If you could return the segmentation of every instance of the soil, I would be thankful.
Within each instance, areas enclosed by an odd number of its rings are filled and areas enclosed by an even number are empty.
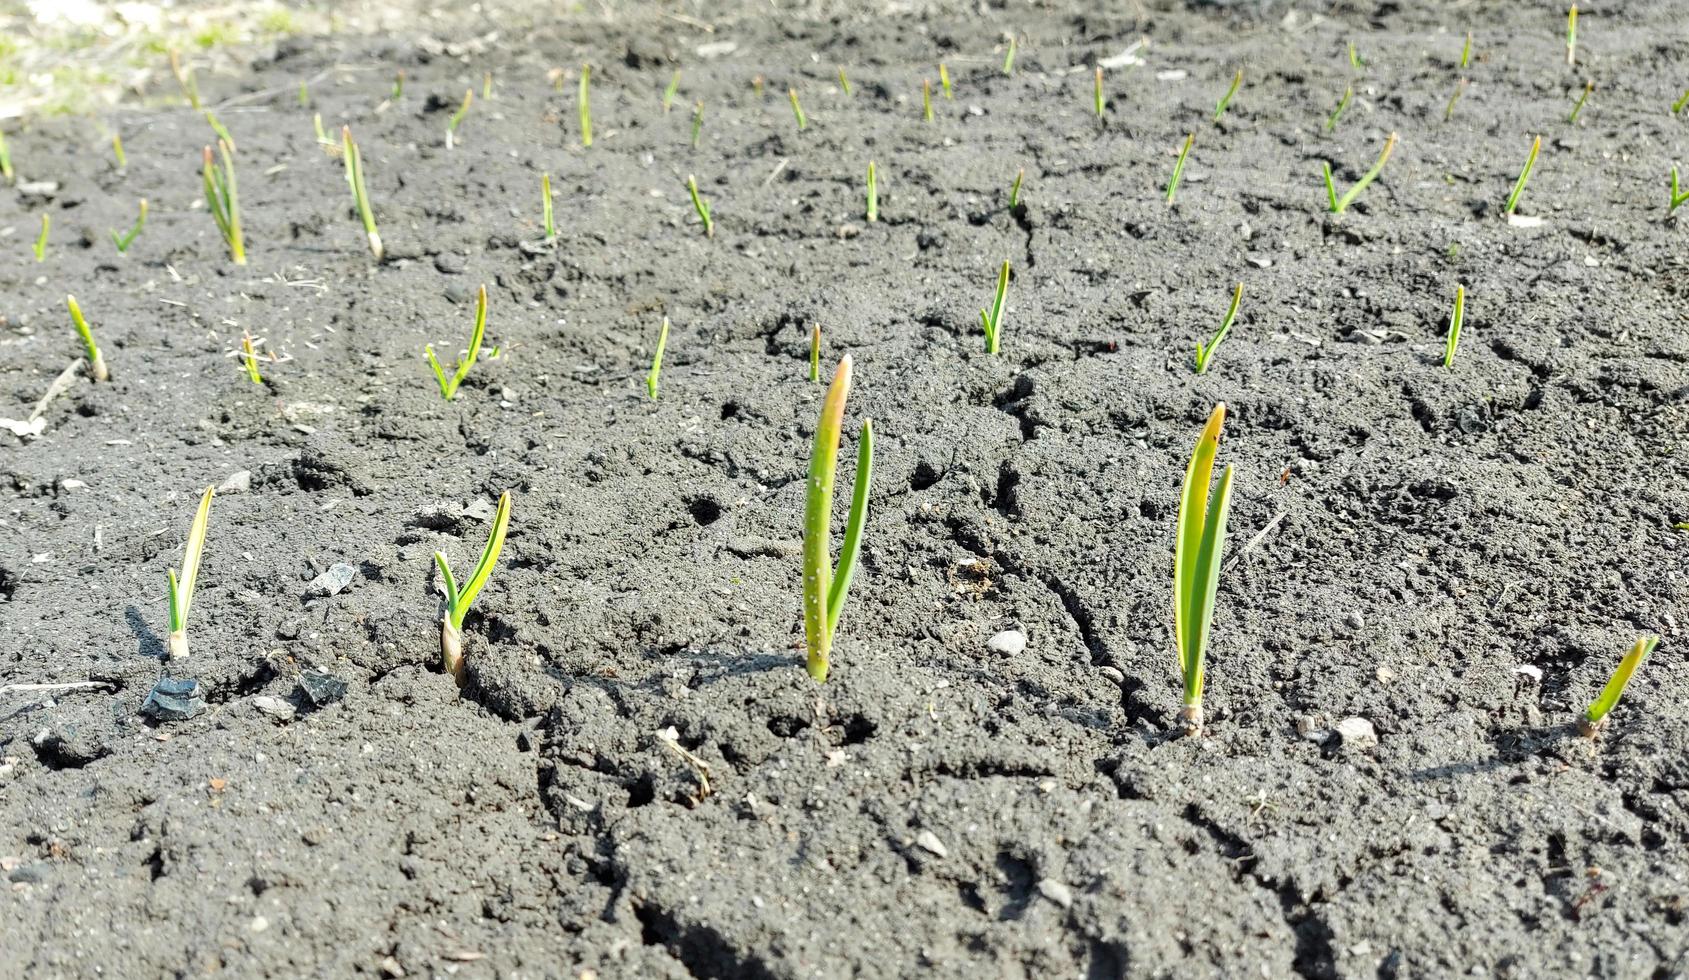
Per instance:
[[[710,19],[652,11],[468,28],[452,39],[288,41],[242,76],[199,79],[233,136],[250,265],[233,266],[200,195],[201,117],[177,101],[86,120],[42,120],[8,134],[20,181],[56,181],[52,193],[0,192],[5,248],[0,413],[21,419],[78,351],[62,302],[75,293],[102,343],[112,382],[78,381],[48,407],[39,439],[1,437],[0,685],[102,681],[100,687],[0,693],[0,975],[19,976],[841,977],[845,976],[1682,977],[1689,968],[1689,680],[1682,623],[1689,610],[1689,343],[1684,232],[1662,200],[1687,124],[1667,110],[1689,79],[1676,4],[1647,1],[1585,10],[1575,69],[1564,63],[1564,11],[1511,4],[1155,9],[1112,15],[1034,8],[774,15],[748,3]],[[822,389],[807,378],[809,328],[821,323],[827,364],[849,351],[857,368],[846,432],[871,416],[879,442],[864,556],[825,686],[803,672],[798,548],[807,456]],[[1179,738],[1169,570],[1179,482],[1203,419],[1222,400],[1235,497],[1208,667],[1208,731]],[[440,671],[435,548],[463,575],[504,489],[515,497],[508,545],[466,624],[467,687]],[[214,502],[185,661],[164,661],[165,589],[202,487],[231,482]],[[364,250],[339,161],[316,144],[311,114],[359,138],[388,259]],[[462,349],[479,284],[490,292],[489,346],[454,402],[441,399],[421,351]],[[1578,737],[1573,721],[1641,633],[1664,636],[1597,741]],[[1327,215],[1320,162],[1352,185],[1394,130],[1402,139],[1382,175],[1343,216]],[[207,710],[180,722],[137,713],[160,676],[196,679]],[[1001,355],[985,355],[977,321],[1002,260],[1013,262]],[[1242,314],[1204,376],[1190,364],[1242,281]],[[254,386],[231,355],[247,330],[278,356]],[[1145,38],[1133,64],[1109,67],[1104,120],[1091,111],[1092,66]],[[1533,135],[1544,145],[1514,224],[1500,214]],[[578,143],[574,70],[592,62],[593,146]],[[1457,362],[1441,365],[1455,285],[1469,292]],[[656,403],[644,376],[662,316],[673,323]],[[542,241],[540,173],[554,181],[560,240]],[[684,191],[691,173],[714,208],[715,237],[704,236]],[[152,216],[125,257],[111,246],[143,196]],[[342,561],[357,571],[345,592],[315,595],[311,580]],[[1175,205],[1161,195],[1178,146],[1196,135]],[[349,685],[320,707],[300,687],[311,669]],[[880,221],[863,220],[863,172],[878,162]],[[478,95],[448,151],[446,122],[468,87]],[[1218,124],[1212,109],[1239,65],[1245,84]],[[42,210],[54,218],[45,262],[29,254]],[[129,167],[111,162],[105,125],[123,132]],[[1331,133],[1324,121],[1347,85],[1355,97]],[[1019,653],[986,647],[1010,629],[1028,637]],[[1014,75],[1002,73],[1004,31],[1018,35]],[[1587,78],[1596,86],[1576,125],[1566,119]],[[810,124],[796,130],[786,89],[797,88]],[[922,121],[921,81],[934,79],[934,121]]]

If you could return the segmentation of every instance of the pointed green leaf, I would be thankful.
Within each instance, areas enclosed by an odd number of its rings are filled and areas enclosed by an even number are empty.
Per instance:
[[[1226,523],[1229,512],[1230,493],[1233,470],[1229,464],[1223,472],[1218,486],[1208,503],[1208,512],[1194,572],[1196,592],[1193,608],[1195,635],[1190,647],[1191,654],[1184,666],[1186,703],[1192,703],[1202,695],[1205,656],[1211,628],[1224,545]]]
[[[850,587],[860,549],[866,519],[873,462],[873,438],[871,420],[864,420],[857,445],[857,466],[845,535],[838,564],[830,586],[827,605],[829,635],[835,633],[839,617]]]
[[[489,578],[503,545],[509,523],[511,503],[509,491],[505,491],[501,496],[487,543],[474,570],[461,589],[457,606],[453,613],[453,626],[461,629],[463,619],[481,589]]]
[[[206,487],[190,529],[184,553],[182,576],[179,585],[179,604],[181,622],[185,624],[194,594],[196,581],[206,535],[209,512],[215,488]]]

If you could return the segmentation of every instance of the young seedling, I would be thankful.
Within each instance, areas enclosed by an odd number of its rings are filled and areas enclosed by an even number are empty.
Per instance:
[[[1348,42],[1348,58],[1353,70],[1357,72],[1362,72],[1365,70],[1366,62],[1358,53],[1355,43],[1352,40]]]
[[[1326,121],[1325,128],[1327,132],[1332,132],[1344,112],[1351,102],[1353,94],[1353,87],[1351,85],[1346,87],[1345,91],[1336,107]]]
[[[1240,88],[1243,78],[1243,69],[1239,68],[1234,76],[1230,86],[1218,103],[1212,118],[1214,123],[1219,123]]]
[[[1465,289],[1463,285],[1457,285],[1457,289],[1454,304],[1446,334],[1445,351],[1443,362],[1444,368],[1451,368],[1455,359],[1464,318]]]
[[[714,224],[710,207],[701,196],[694,175],[689,175],[687,179],[688,190],[695,210],[701,221],[707,236],[713,238]]]
[[[396,102],[402,99],[404,86],[405,74],[403,70],[398,70],[395,73],[390,95],[390,99]]]
[[[810,349],[809,372],[809,380],[813,383],[820,383],[820,355],[822,339],[822,330],[820,325],[817,321],[812,327]]]
[[[702,99],[695,102],[691,126],[691,144],[693,148],[697,147],[700,139],[704,108]]]
[[[7,184],[15,184],[15,175],[8,145],[5,139],[3,130],[0,130],[0,178],[4,179]]]
[[[1471,57],[1473,36],[1470,30],[1466,34],[1459,65],[1462,70],[1469,68]]]
[[[1010,273],[1010,261],[1004,260],[997,281],[993,300],[990,308],[981,308],[980,317],[986,340],[986,352],[994,355],[999,353],[1000,343],[1000,331]]]
[[[923,119],[927,122],[932,122],[934,118],[931,96],[931,84],[930,80],[923,80],[922,100],[923,110]]]
[[[470,109],[474,99],[473,89],[466,89],[464,97],[459,107],[449,119],[445,140],[446,148],[451,150],[455,145],[455,133]]]
[[[210,110],[206,110],[204,114],[206,121],[220,142],[227,144],[232,154],[238,148],[232,136],[222,122]]]
[[[493,96],[493,73],[489,71],[483,73],[482,98],[489,101]]]
[[[554,241],[556,236],[551,185],[549,174],[545,172],[542,176],[541,186],[542,192],[542,215],[546,241]]]
[[[1015,36],[1009,35],[1007,41],[1007,47],[1005,59],[1003,65],[1003,75],[1012,77],[1014,61],[1017,49]]]
[[[1095,68],[1094,77],[1093,105],[1095,114],[1100,121],[1104,118],[1105,108],[1105,100],[1103,86],[1103,70],[1100,65]]]
[[[798,128],[800,132],[807,128],[807,118],[800,104],[795,88],[789,88],[789,99]]]
[[[1578,6],[1574,3],[1569,10],[1567,21],[1566,44],[1566,57],[1568,66],[1576,66],[1576,31],[1578,15]]]
[[[1177,188],[1194,140],[1194,132],[1188,134],[1178,155],[1173,171],[1166,188],[1165,198],[1169,205],[1174,203]]]
[[[1329,208],[1331,212],[1340,214],[1348,208],[1364,189],[1378,177],[1392,153],[1399,137],[1393,131],[1388,137],[1379,157],[1372,168],[1364,174],[1360,180],[1340,198],[1337,193],[1329,163],[1322,163],[1325,186],[1328,192]]]
[[[946,100],[953,100],[952,87],[950,77],[945,63],[941,62],[938,65],[938,72],[942,94]]]
[[[1012,183],[1009,198],[1009,207],[1012,211],[1020,206],[1020,194],[1023,182],[1025,171],[1025,167],[1018,169],[1016,177]]]
[[[1680,114],[1687,107],[1689,107],[1689,89],[1686,89],[1678,101],[1672,104],[1670,112],[1674,115]]]
[[[1679,176],[1678,168],[1673,165],[1670,175],[1670,187],[1668,201],[1668,216],[1677,210],[1680,206],[1689,201],[1689,192],[1680,193]]]
[[[120,233],[116,230],[110,230],[110,234],[115,246],[120,254],[125,254],[133,241],[143,228],[148,214],[148,204],[147,199],[143,198],[139,200],[139,213],[136,221],[128,231]]]
[[[381,262],[385,254],[381,237],[377,229],[367,190],[360,150],[347,125],[342,127],[341,151],[346,170],[346,176],[372,253],[377,262]]]
[[[458,363],[452,375],[448,377],[436,356],[431,344],[425,346],[425,357],[430,365],[437,380],[441,394],[448,401],[455,399],[456,393],[477,359],[484,339],[487,314],[487,297],[486,288],[483,284],[478,292],[475,319],[469,346],[466,354]]]
[[[655,349],[652,361],[646,380],[647,391],[650,399],[654,401],[658,400],[660,372],[670,328],[670,320],[665,316],[662,321],[658,340]]]
[[[169,52],[169,58],[172,72],[190,106],[197,111],[203,108],[192,69],[184,67],[179,50],[172,48]]]
[[[237,265],[246,265],[246,260],[235,172],[229,147],[224,141],[218,141],[219,162],[215,159],[211,147],[204,147],[202,158],[202,176],[204,197],[220,232],[228,245],[232,260]]]
[[[1597,737],[1605,718],[1616,705],[1633,675],[1642,662],[1655,648],[1659,642],[1659,636],[1644,636],[1639,638],[1622,660],[1597,697],[1586,709],[1579,723],[1580,733],[1589,738]]]
[[[299,86],[296,99],[299,108],[303,109],[308,107],[309,103],[309,90],[307,82],[302,81]]]
[[[677,94],[681,79],[681,71],[677,69],[673,74],[670,81],[663,94],[661,105],[665,114],[669,112]]]
[[[1197,374],[1205,374],[1216,351],[1231,329],[1239,310],[1244,285],[1240,282],[1236,287],[1228,311],[1219,327],[1206,344],[1199,341],[1196,348],[1195,369]]]
[[[89,375],[94,382],[109,382],[110,376],[102,354],[95,342],[90,328],[74,296],[67,296],[67,307],[74,325],[85,348]]]
[[[40,232],[33,246],[33,252],[38,263],[44,262],[45,258],[50,230],[50,213],[43,213]]]
[[[169,631],[166,646],[167,658],[171,660],[187,659],[189,653],[186,630],[186,625],[205,542],[209,512],[215,489],[207,486],[192,522],[185,548],[180,579],[174,569],[167,570]]]
[[[1540,151],[1542,137],[1538,135],[1535,139],[1526,161],[1513,187],[1504,209],[1504,215],[1509,216],[1514,214],[1517,204],[1525,188]]]
[[[581,143],[583,148],[589,148],[592,144],[592,128],[590,102],[590,64],[583,64],[579,80],[577,98],[579,123],[581,135]]]
[[[446,602],[441,622],[441,650],[444,669],[461,688],[464,683],[464,667],[462,626],[470,607],[491,574],[503,545],[509,524],[511,503],[510,492],[506,490],[500,498],[487,543],[469,579],[459,588],[443,552],[435,552],[437,566],[442,576]]]
[[[866,183],[866,220],[871,223],[876,222],[878,215],[877,186],[877,176],[875,162],[870,160],[868,164]]]
[[[127,159],[121,135],[122,134],[114,132],[112,136],[112,147],[116,166],[118,170],[123,171],[127,169]]]
[[[836,569],[830,559],[830,525],[838,452],[845,406],[852,379],[852,362],[849,353],[842,358],[824,400],[814,441],[807,488],[803,540],[803,598],[808,673],[818,683],[825,682],[829,672],[833,639],[859,556],[868,503],[868,495],[872,472],[873,441],[871,420],[863,420],[858,441],[857,466],[844,539]]]
[[[1174,610],[1176,641],[1183,684],[1183,700],[1180,720],[1187,735],[1200,735],[1204,721],[1202,700],[1205,664],[1223,552],[1233,470],[1228,463],[1215,490],[1210,494],[1211,476],[1226,411],[1223,402],[1215,407],[1199,438],[1185,474],[1177,520],[1174,568]]]
[[[853,96],[853,90],[844,69],[841,64],[837,70],[837,75],[842,92],[847,99]]]
[[[1446,105],[1444,119],[1445,122],[1451,120],[1455,110],[1456,104],[1461,96],[1468,86],[1470,80],[1462,78],[1457,84]]]
[[[1575,125],[1580,114],[1593,89],[1593,79],[1587,81],[1581,95],[1576,101],[1574,106],[1568,118],[1568,123]]]
[[[252,383],[261,385],[263,381],[258,366],[258,356],[255,351],[254,340],[249,331],[243,334],[240,357],[243,367],[247,376]]]

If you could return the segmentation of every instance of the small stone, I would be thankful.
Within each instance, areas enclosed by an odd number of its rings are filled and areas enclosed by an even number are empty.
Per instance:
[[[1345,621],[1347,625],[1354,629],[1360,629],[1365,627],[1365,620],[1362,614],[1358,611],[1352,611],[1346,616]]]
[[[930,831],[923,830],[917,834],[914,841],[916,845],[936,856],[942,858],[947,857],[948,851],[944,844]]]
[[[1121,671],[1114,667],[1105,665],[1099,668],[1097,671],[1117,686],[1124,686],[1125,680],[1125,675]]]
[[[299,677],[299,688],[304,697],[315,707],[321,707],[338,700],[344,696],[347,690],[347,683],[328,673],[314,670],[306,670]]]
[[[1381,666],[1376,669],[1375,674],[1376,680],[1382,684],[1386,684],[1395,679],[1396,675],[1393,669],[1387,666]]]
[[[383,959],[380,964],[380,968],[383,975],[394,980],[405,976],[405,971],[394,957],[388,956]]]
[[[31,863],[17,865],[8,872],[8,881],[16,883],[39,884],[46,880],[51,867],[47,862],[33,862]]]
[[[306,598],[318,596],[332,596],[346,589],[356,576],[356,570],[352,565],[345,563],[335,563],[326,571],[311,581],[304,592]]]
[[[434,261],[435,268],[440,272],[446,274],[461,274],[465,268],[464,258],[454,253],[444,252],[435,256]]]
[[[989,638],[986,644],[987,649],[992,652],[1009,656],[1017,656],[1025,650],[1027,643],[1027,636],[1018,630],[1006,630],[998,633]]]
[[[249,925],[250,930],[254,933],[261,933],[267,930],[270,924],[267,918],[261,914],[253,917]]]
[[[1072,907],[1073,897],[1071,889],[1064,883],[1051,879],[1046,878],[1040,880],[1037,884],[1038,891],[1045,898],[1064,909]]]
[[[1318,719],[1311,715],[1298,715],[1293,722],[1299,736],[1315,743],[1322,744],[1329,739],[1331,732],[1323,727]]]
[[[321,845],[327,838],[329,832],[321,826],[313,826],[305,829],[301,832],[301,838],[304,843],[313,847]]]
[[[26,198],[36,198],[50,200],[55,197],[60,187],[59,183],[55,181],[28,181],[17,183],[16,189],[20,195]]]
[[[1343,747],[1364,750],[1376,747],[1379,740],[1372,723],[1367,719],[1355,716],[1341,719],[1334,728],[1341,739]]]
[[[1524,676],[1533,682],[1540,683],[1543,677],[1543,672],[1541,668],[1533,665],[1526,664],[1517,666],[1513,670],[1514,673]]]
[[[299,619],[288,619],[279,624],[276,628],[276,635],[279,639],[290,640],[298,639],[302,625]]]
[[[1446,805],[1439,803],[1430,803],[1425,808],[1425,813],[1428,818],[1434,821],[1442,820],[1450,814],[1450,809]]]
[[[206,707],[196,679],[163,677],[158,680],[139,710],[141,714],[159,721],[177,721],[189,719],[203,712]]]
[[[490,522],[496,514],[496,506],[490,501],[484,498],[480,498],[466,505],[461,512],[461,515],[485,522]]]
[[[846,223],[838,227],[836,232],[838,237],[845,240],[853,239],[859,236],[862,232],[861,226],[853,223]]]
[[[296,716],[296,709],[289,701],[272,696],[262,695],[254,698],[254,707],[262,713],[281,720],[290,720]]]
[[[248,470],[239,470],[229,475],[217,488],[218,493],[242,493],[250,490],[252,479],[252,473]]]

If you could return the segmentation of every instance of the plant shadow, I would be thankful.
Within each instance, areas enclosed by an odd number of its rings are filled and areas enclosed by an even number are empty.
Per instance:
[[[147,623],[135,606],[130,605],[125,608],[124,618],[138,644],[137,652],[140,656],[160,660],[164,660],[165,648],[163,642]]]

